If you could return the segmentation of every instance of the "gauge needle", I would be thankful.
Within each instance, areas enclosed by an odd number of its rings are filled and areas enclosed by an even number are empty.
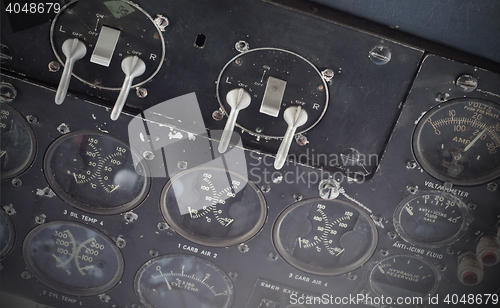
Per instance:
[[[8,152],[5,151],[0,151],[0,157],[2,157]]]
[[[299,247],[302,248],[302,245],[301,247],[302,240],[300,236],[298,239],[299,243]]]
[[[472,142],[471,142],[464,148],[464,152],[468,151],[475,143],[480,137],[481,139],[481,136],[485,133],[487,129],[485,129],[475,137]]]
[[[116,187],[112,189],[109,193],[111,193],[120,187],[120,185],[117,185]]]
[[[167,284],[168,290],[172,290],[172,288],[166,277],[164,277],[165,280]]]

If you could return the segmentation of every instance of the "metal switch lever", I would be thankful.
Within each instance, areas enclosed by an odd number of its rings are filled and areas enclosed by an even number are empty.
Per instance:
[[[250,105],[251,101],[251,97],[249,93],[245,90],[241,88],[230,90],[226,96],[226,102],[230,105],[231,109],[230,113],[223,132],[221,138],[220,143],[218,149],[219,153],[224,153],[227,149],[236,121],[239,111],[246,108]]]
[[[277,153],[276,158],[274,163],[274,167],[278,170],[282,168],[286,159],[294,136],[297,128],[303,125],[307,122],[308,116],[306,111],[299,106],[293,106],[287,108],[284,112],[283,116],[288,125],[287,129],[282,142]]]
[[[86,55],[87,49],[83,42],[75,38],[72,38],[65,41],[62,46],[62,50],[66,58],[64,68],[55,97],[55,101],[58,105],[62,104],[66,96],[69,85],[74,63],[78,60],[82,58]]]
[[[132,85],[133,79],[141,75],[145,72],[146,66],[143,60],[142,60],[137,56],[128,56],[122,60],[121,66],[122,70],[125,74],[125,79],[120,92],[110,116],[113,121],[118,119],[125,103]]]

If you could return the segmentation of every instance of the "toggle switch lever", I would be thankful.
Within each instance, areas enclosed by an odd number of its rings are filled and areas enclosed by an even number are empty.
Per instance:
[[[234,128],[239,111],[246,108],[250,105],[251,100],[251,96],[248,92],[241,88],[237,88],[228,92],[226,96],[226,102],[230,105],[231,109],[230,113],[223,132],[221,137],[220,142],[218,149],[219,153],[223,153],[227,150]]]
[[[274,163],[274,167],[278,170],[282,168],[287,157],[293,138],[298,127],[302,126],[307,122],[308,116],[306,111],[299,106],[293,106],[286,109],[283,114],[284,119],[288,125],[287,129],[282,142],[277,153],[276,158]]]
[[[66,56],[66,60],[63,71],[55,97],[55,101],[58,105],[62,104],[66,96],[69,85],[74,63],[78,60],[83,58],[86,55],[87,49],[83,42],[75,38],[72,38],[65,41],[62,46],[62,50],[65,56]]]
[[[137,56],[126,56],[122,61],[121,66],[122,70],[125,74],[125,79],[120,92],[110,116],[113,121],[117,120],[122,110],[132,85],[133,79],[141,75],[145,72],[146,66],[143,60],[142,60]]]

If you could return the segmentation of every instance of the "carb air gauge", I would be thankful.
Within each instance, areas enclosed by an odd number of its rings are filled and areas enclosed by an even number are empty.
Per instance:
[[[246,241],[255,235],[261,228],[265,221],[267,214],[267,207],[263,196],[255,184],[237,173],[219,168],[207,167],[189,169],[173,177],[165,186],[161,195],[161,211],[169,226],[182,236],[191,241],[204,245],[216,247],[224,247],[234,245]]]
[[[378,237],[376,227],[369,215],[356,205],[346,201],[338,200],[310,199],[293,204],[281,213],[274,226],[273,235],[274,244],[283,259],[299,270],[318,275],[339,275],[353,270],[364,264],[372,255],[376,247]]]
[[[122,276],[124,268],[123,258],[118,248],[108,237],[99,231],[79,223],[64,221],[53,221],[34,228],[26,237],[23,244],[23,257],[30,271],[44,284],[54,289],[67,294],[79,296],[95,295],[107,291],[116,285]]]
[[[475,98],[459,98],[444,103],[433,108],[422,117],[415,130],[413,137],[413,148],[415,156],[424,170],[437,179],[446,182],[450,182],[457,185],[478,185],[494,180],[500,176],[500,105],[487,100]]]
[[[234,294],[234,288],[232,283],[226,274],[220,269],[212,263],[197,257],[186,255],[164,255],[149,261],[140,268],[135,277],[135,286],[136,294],[142,304],[149,308],[166,307],[166,302],[168,307],[183,308],[193,308],[197,307],[208,308],[228,308],[232,305]]]

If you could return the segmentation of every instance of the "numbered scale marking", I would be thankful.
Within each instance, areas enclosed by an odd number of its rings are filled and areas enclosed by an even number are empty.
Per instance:
[[[356,205],[342,200],[309,199],[293,204],[280,214],[275,224],[273,232],[273,238],[276,249],[285,260],[298,269],[317,275],[337,275],[351,271],[365,263],[372,256],[377,244],[377,231],[373,220],[360,208]]]
[[[458,198],[450,194],[438,191],[430,191],[410,196],[402,201],[394,213],[394,222],[395,228],[399,235],[406,241],[412,244],[430,248],[446,246],[459,240],[462,235],[466,232],[467,228],[471,221],[465,204]]]
[[[79,223],[63,221],[54,221],[38,226],[29,233],[23,242],[23,256],[29,269],[41,282],[54,289],[67,294],[79,296],[88,295],[95,295],[107,291],[116,285],[122,276],[124,268],[123,258],[121,253],[112,240],[99,231]]]
[[[425,114],[419,122],[415,130],[413,138],[413,150],[418,161],[425,171],[439,180],[459,185],[478,185],[494,180],[500,176],[500,105],[487,100],[475,98],[460,98],[451,100],[435,107]]]
[[[232,283],[226,274],[214,264],[203,259],[197,257],[186,255],[166,255],[158,257],[147,262],[140,268],[135,277],[135,285],[136,295],[145,306],[149,308],[165,307],[165,303],[172,307],[181,308],[193,308],[197,307],[210,308],[226,308],[231,307],[234,297],[234,288]]]
[[[97,214],[114,214],[127,211],[141,203],[147,194],[150,185],[149,172],[146,165],[141,161],[134,167],[133,153],[129,147],[122,141],[115,137],[101,132],[82,131],[64,135],[54,142],[47,151],[44,162],[46,178],[56,194],[71,205],[84,211]]]
[[[246,241],[255,235],[261,228],[265,221],[267,214],[267,208],[263,195],[253,183],[241,175],[234,172],[218,168],[206,167],[192,169],[176,175],[165,185],[161,195],[161,211],[168,224],[180,235],[193,242],[209,246],[218,247],[230,246]]]

